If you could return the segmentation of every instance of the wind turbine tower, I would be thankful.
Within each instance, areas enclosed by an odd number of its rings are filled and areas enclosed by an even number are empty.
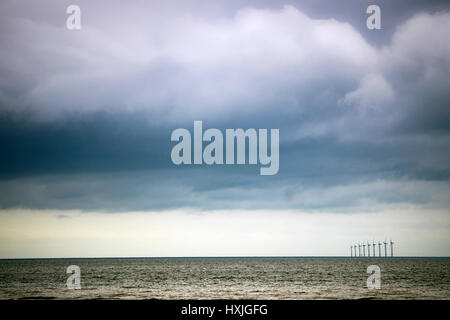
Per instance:
[[[367,240],[368,255],[369,258],[370,256],[370,244]]]
[[[381,257],[381,246],[382,246],[381,242],[378,242],[378,246],[379,250],[378,249],[379,253],[379,257]]]
[[[350,248],[351,253],[351,257],[353,257],[353,245],[351,245]]]
[[[362,244],[358,243],[358,253],[359,253],[358,255],[360,258],[361,254],[361,245]]]
[[[386,238],[384,242],[384,247],[385,257],[387,257],[387,245]]]
[[[363,255],[365,258],[365,248],[366,244],[365,246],[364,241],[362,245],[363,247]]]
[[[393,245],[394,243],[391,238],[390,242],[391,256],[392,258],[393,256]]]
[[[373,248],[373,255],[375,258],[376,255],[376,251],[375,253],[376,249],[376,245],[374,241],[374,239],[372,244]]]

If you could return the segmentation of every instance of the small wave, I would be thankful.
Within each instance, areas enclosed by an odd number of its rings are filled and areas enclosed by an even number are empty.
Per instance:
[[[56,297],[50,296],[24,296],[26,297],[21,297],[17,299],[19,300],[48,300],[57,299]]]

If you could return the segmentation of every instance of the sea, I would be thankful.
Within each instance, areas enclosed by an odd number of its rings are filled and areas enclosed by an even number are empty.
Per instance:
[[[339,299],[450,299],[450,258],[399,257],[387,258],[309,257],[230,257],[204,258],[94,258],[72,259],[0,259],[0,299],[176,299],[288,299],[292,300]],[[78,266],[80,271],[80,289],[69,289],[67,281],[71,274],[67,273],[67,268],[73,265]],[[379,289],[373,288],[373,279],[368,282],[368,278],[375,274],[367,272],[370,265],[369,270],[379,270]]]

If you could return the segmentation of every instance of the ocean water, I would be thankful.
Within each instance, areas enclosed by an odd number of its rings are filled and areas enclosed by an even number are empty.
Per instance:
[[[450,258],[300,258],[143,258],[115,259],[54,259],[0,260],[0,299],[450,299]],[[68,276],[66,270],[69,265],[78,265],[81,271],[81,290],[68,290],[66,283]],[[366,283],[369,276],[366,269],[370,265],[378,265],[381,270],[381,288],[369,290]]]

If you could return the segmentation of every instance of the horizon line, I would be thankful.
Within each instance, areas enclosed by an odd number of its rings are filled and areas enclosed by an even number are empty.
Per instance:
[[[348,256],[340,255],[338,256],[110,256],[88,257],[20,257],[0,258],[0,260],[55,260],[59,259],[61,260],[80,259],[78,260],[86,259],[84,260],[91,259],[179,259],[184,258],[184,259],[207,258],[339,258],[362,259],[373,258],[377,259],[408,258],[450,258],[450,256],[383,256]]]

